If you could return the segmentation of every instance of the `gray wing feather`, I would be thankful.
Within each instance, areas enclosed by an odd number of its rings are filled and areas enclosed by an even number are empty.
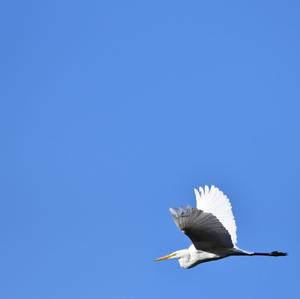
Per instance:
[[[171,208],[170,211],[177,226],[182,231],[190,238],[196,249],[211,252],[223,248],[233,248],[233,244],[229,233],[222,224],[213,214],[204,212],[200,210],[187,206],[188,207],[176,208]]]

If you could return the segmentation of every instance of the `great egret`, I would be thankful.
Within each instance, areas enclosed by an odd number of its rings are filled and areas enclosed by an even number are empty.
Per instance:
[[[169,209],[177,226],[181,231],[189,237],[193,244],[187,249],[179,250],[165,256],[156,259],[156,261],[161,261],[171,259],[178,259],[180,266],[187,269],[191,268],[201,263],[220,259],[231,256],[286,256],[287,253],[276,251],[268,253],[248,252],[237,247],[237,243],[236,226],[230,202],[226,195],[215,186],[210,187],[206,186],[204,188],[194,189],[196,197],[196,209],[189,206]]]

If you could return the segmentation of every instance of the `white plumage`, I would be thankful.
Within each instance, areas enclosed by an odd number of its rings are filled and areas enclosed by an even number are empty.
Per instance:
[[[199,186],[199,191],[195,188],[194,190],[196,197],[196,205],[197,209],[209,213],[213,214],[219,220],[229,233],[231,238],[234,245],[236,245],[237,241],[237,237],[236,230],[237,230],[234,217],[232,211],[232,207],[229,200],[225,194],[216,187],[212,185],[210,189],[207,185],[203,188]]]
[[[189,206],[177,208],[171,208],[170,211],[178,228],[188,236],[193,243],[189,248],[176,251],[170,254],[155,260],[160,261],[170,259],[178,259],[181,267],[186,268],[190,268],[195,266],[200,263],[223,258],[230,256],[252,256],[256,255],[267,256],[284,256],[288,254],[276,251],[265,253],[250,252],[237,248],[237,241],[236,226],[230,202],[226,195],[215,186],[205,186],[204,188],[194,189],[196,200],[196,209]]]

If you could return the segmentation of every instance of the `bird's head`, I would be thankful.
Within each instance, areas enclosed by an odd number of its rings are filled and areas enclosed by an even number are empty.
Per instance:
[[[179,250],[169,254],[156,259],[154,260],[157,261],[162,261],[172,259],[178,259],[185,258],[187,256],[188,252],[188,250],[184,249],[183,250]]]

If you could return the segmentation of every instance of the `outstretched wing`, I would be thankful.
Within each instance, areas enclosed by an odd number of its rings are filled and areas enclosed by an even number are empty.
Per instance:
[[[205,212],[188,206],[189,207],[175,208],[171,208],[170,211],[177,226],[182,231],[190,238],[196,249],[206,251],[212,252],[219,249],[224,248],[231,248],[234,246],[231,239],[230,235],[222,224],[215,216],[210,213]]]
[[[199,190],[194,189],[196,197],[197,209],[207,213],[210,213],[216,217],[226,229],[230,235],[232,242],[235,246],[237,242],[236,226],[230,202],[226,195],[215,186],[210,187],[206,186],[204,188],[200,187]]]

